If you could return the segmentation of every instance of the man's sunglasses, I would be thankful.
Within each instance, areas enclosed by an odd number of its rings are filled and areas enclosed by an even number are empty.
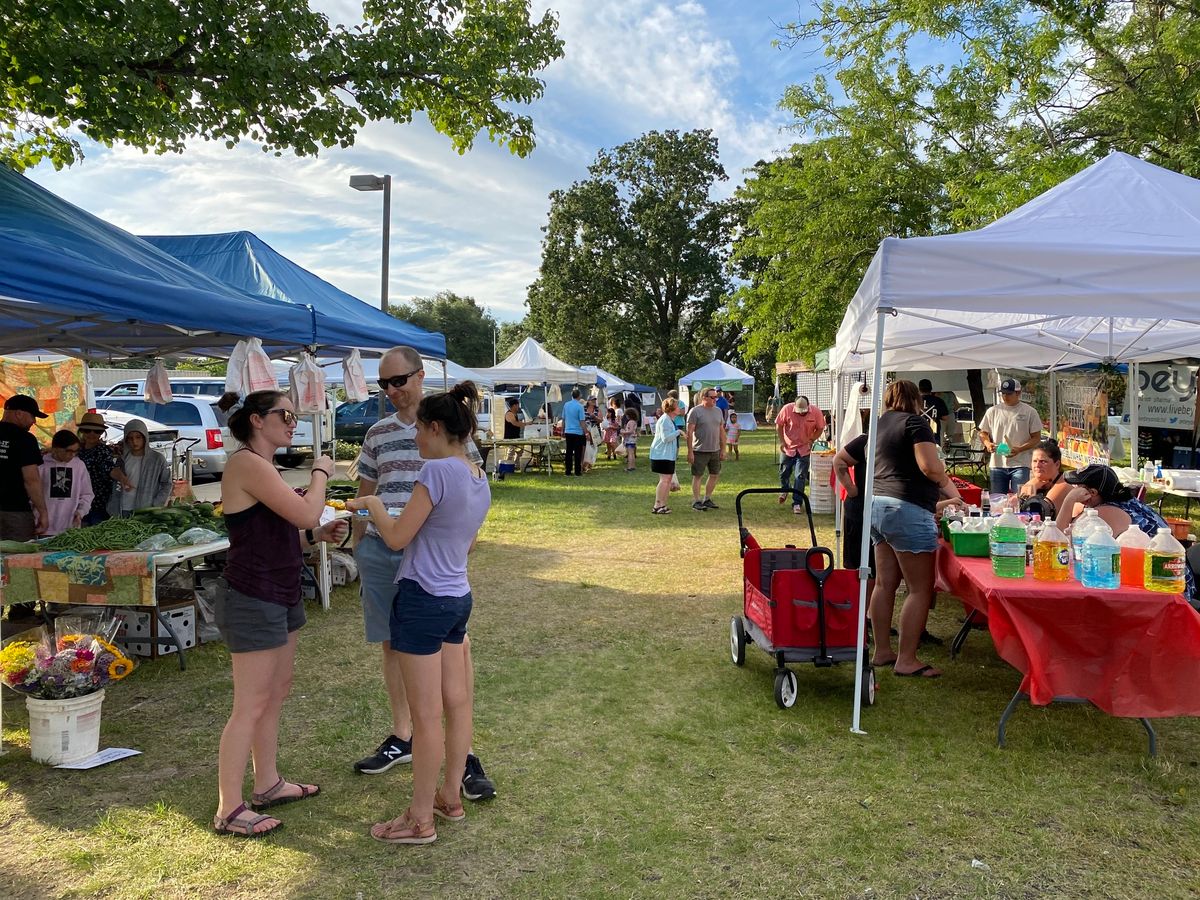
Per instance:
[[[268,411],[266,415],[278,414],[283,422],[287,426],[291,426],[297,424],[298,418],[294,412],[281,408],[276,408]]]
[[[77,428],[78,433],[83,434],[101,434],[101,435],[105,433],[105,429],[87,428]]]
[[[403,388],[411,377],[422,371],[422,369],[417,369],[405,374],[393,376],[386,378],[379,378],[378,381],[381,390],[386,390],[390,387],[398,389]]]

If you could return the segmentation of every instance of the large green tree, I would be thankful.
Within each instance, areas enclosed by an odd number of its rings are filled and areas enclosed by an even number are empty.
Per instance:
[[[269,151],[314,155],[321,147],[353,145],[357,130],[369,120],[409,121],[419,111],[463,153],[480,131],[522,156],[534,147],[533,121],[515,109],[540,97],[544,86],[536,74],[563,53],[552,12],[531,20],[528,0],[366,0],[358,24],[335,24],[301,0],[9,0],[0,6],[0,161],[20,170],[47,158],[57,166],[73,163],[81,154],[71,128],[104,145],[118,141],[155,152],[178,151],[191,136],[234,143],[246,137]]]
[[[730,288],[726,267],[732,218],[730,205],[713,197],[713,188],[727,177],[718,159],[717,139],[707,130],[651,132],[611,150],[602,150],[589,168],[589,177],[553,194],[538,280],[529,288],[528,328],[544,337],[551,351],[578,363],[594,362],[630,380],[665,386],[717,349],[714,316],[727,300]]]
[[[786,158],[757,167],[740,193],[743,225],[734,251],[738,273],[747,281],[730,313],[745,326],[744,346],[750,350],[808,357],[832,341],[843,312],[881,237],[930,234],[985,225],[1116,148],[1191,175],[1200,175],[1200,6],[1197,2],[1088,2],[1053,0],[819,0],[815,19],[787,27],[786,38],[802,45],[824,44],[828,70],[787,90],[781,103],[805,138]]]
[[[441,291],[433,297],[416,297],[409,303],[389,305],[389,314],[427,330],[443,333],[446,340],[448,357],[461,365],[469,367],[485,367],[493,365],[493,342],[499,326],[494,318],[471,297],[461,296],[449,291]]]

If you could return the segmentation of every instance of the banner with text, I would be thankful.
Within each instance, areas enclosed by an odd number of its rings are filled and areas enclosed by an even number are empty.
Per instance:
[[[1195,419],[1196,391],[1196,367],[1172,363],[1143,363],[1138,368],[1139,391],[1138,396],[1139,427],[1176,429],[1192,431]]]

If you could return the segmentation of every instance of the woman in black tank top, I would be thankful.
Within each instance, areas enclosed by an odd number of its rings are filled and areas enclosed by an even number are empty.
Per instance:
[[[290,690],[298,629],[305,623],[300,594],[302,543],[341,541],[348,529],[344,520],[319,526],[325,495],[325,483],[333,472],[333,462],[325,455],[315,461],[307,494],[302,498],[283,480],[272,461],[277,448],[290,446],[297,419],[288,398],[278,391],[258,391],[241,400],[236,394],[226,393],[217,404],[229,413],[229,431],[245,446],[230,457],[222,481],[222,497],[230,539],[223,589],[216,601],[216,621],[231,653],[234,685],[233,709],[221,737],[219,761],[219,800],[213,828],[220,833],[253,838],[281,826],[280,819],[249,810],[241,797],[246,765],[253,753],[255,786],[249,807],[260,810],[317,795],[318,786],[290,783],[277,773],[277,735],[281,707]]]

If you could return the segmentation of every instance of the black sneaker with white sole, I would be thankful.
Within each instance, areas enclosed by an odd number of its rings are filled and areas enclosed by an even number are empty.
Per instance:
[[[398,764],[411,762],[412,756],[412,741],[401,739],[394,735],[390,735],[379,746],[374,754],[355,763],[353,769],[360,774],[381,774]]]
[[[696,511],[706,511],[707,507],[705,505],[703,501],[697,500],[691,506],[692,509]]]
[[[720,507],[710,498],[705,498],[703,501],[703,505],[706,510],[711,509],[719,509]]]
[[[469,752],[466,761],[466,765],[462,782],[463,795],[467,800],[478,801],[492,799],[496,794],[495,786],[487,776],[477,756]]]

